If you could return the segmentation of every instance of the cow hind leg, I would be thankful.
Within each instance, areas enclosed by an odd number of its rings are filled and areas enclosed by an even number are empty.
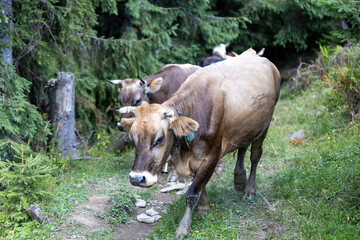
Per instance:
[[[250,157],[251,163],[251,169],[248,181],[246,185],[242,199],[244,200],[248,199],[252,199],[256,194],[256,172],[257,166],[262,154],[262,145],[265,138],[266,137],[267,129],[266,129],[264,133],[251,144],[251,153]]]
[[[247,147],[239,148],[238,149],[237,161],[236,163],[234,171],[234,187],[236,191],[240,191],[244,190],[247,182],[246,175],[246,171],[244,168],[244,159],[246,151],[248,147],[246,146]]]
[[[209,211],[210,209],[210,200],[207,194],[206,189],[205,187],[201,193],[200,198],[201,199],[199,199],[197,211],[200,215],[205,213]]]

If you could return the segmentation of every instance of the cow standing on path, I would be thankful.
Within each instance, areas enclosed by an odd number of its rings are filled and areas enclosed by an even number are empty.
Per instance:
[[[186,194],[186,210],[176,232],[176,237],[182,237],[190,231],[191,217],[194,207],[199,204],[198,211],[202,212],[210,210],[210,201],[206,191],[205,186],[210,179],[217,164],[221,157],[228,153],[238,149],[238,155],[234,173],[234,184],[236,190],[244,190],[243,199],[252,199],[256,193],[256,168],[262,154],[262,145],[269,127],[273,112],[279,96],[280,86],[280,74],[276,67],[267,59],[257,56],[254,50],[250,49],[239,56],[220,62],[199,70],[190,76],[173,97],[161,104],[149,104],[144,102],[138,107],[126,107],[119,110],[124,113],[135,113],[135,118],[121,120],[135,145],[135,160],[133,168],[129,175],[130,181],[133,185],[143,187],[151,187],[157,180],[157,173],[165,162],[171,158],[176,170],[183,175],[193,175],[194,179]],[[244,167],[244,158],[246,150],[251,144],[251,169],[248,181]]]

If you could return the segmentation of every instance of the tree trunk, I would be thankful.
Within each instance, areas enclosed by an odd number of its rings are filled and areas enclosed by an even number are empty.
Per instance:
[[[76,146],[75,123],[75,78],[74,74],[67,72],[58,72],[58,78],[49,80],[49,87],[48,91],[49,97],[49,119],[51,122],[53,130],[53,136],[58,147],[62,154],[62,155],[66,156],[70,155],[73,159],[78,159]]]
[[[1,49],[1,57],[4,62],[10,65],[12,65],[13,62],[12,57],[12,52],[11,43],[9,35],[9,31],[11,30],[12,26],[12,1],[10,0],[2,0],[2,8],[3,6],[5,16],[2,16],[1,19],[7,19],[7,21],[1,23],[1,24],[4,29],[4,31],[0,33],[0,40],[6,44],[9,46],[5,49]],[[2,15],[1,11],[0,14]]]

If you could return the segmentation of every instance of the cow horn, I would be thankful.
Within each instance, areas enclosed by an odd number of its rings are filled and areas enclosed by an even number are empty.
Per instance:
[[[123,107],[117,110],[119,112],[123,114],[128,113],[133,113],[136,107],[128,106],[127,107]]]
[[[107,79],[108,81],[109,82],[113,84],[122,84],[123,80],[120,79],[116,80],[111,80]]]
[[[264,54],[265,48],[262,48],[257,54],[257,55],[262,56]]]
[[[146,81],[141,78],[139,78],[140,82],[140,85],[142,85],[146,84]]]

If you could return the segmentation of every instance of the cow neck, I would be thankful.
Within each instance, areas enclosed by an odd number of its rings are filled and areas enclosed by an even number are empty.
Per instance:
[[[176,136],[174,132],[173,132],[175,140],[175,142],[172,148],[171,153],[169,160],[171,160],[173,157],[175,153],[179,148],[180,142],[180,137]],[[185,140],[187,146],[190,148],[189,143],[195,136],[195,135],[193,132],[186,136],[184,136],[184,140]],[[182,113],[177,107],[174,103],[171,103],[178,116],[178,117],[182,117],[183,115]]]
[[[170,160],[172,159],[175,153],[178,149],[179,147],[180,137],[176,136],[174,132],[172,131],[174,135],[175,141],[174,145],[173,146],[171,152]],[[173,107],[178,115],[178,117],[182,117],[183,116],[181,112],[176,106],[174,103],[171,103]]]

